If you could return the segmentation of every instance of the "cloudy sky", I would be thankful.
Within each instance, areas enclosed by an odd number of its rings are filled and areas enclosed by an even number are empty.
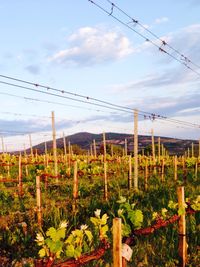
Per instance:
[[[199,18],[200,10],[200,0],[188,0],[146,1],[117,0],[113,2],[131,17],[128,18],[106,0],[93,0],[112,15],[123,21],[128,27],[121,24],[87,0],[78,0],[72,1],[60,0],[56,1],[50,0],[30,0],[6,1],[0,0],[0,30],[1,34],[0,51],[0,95],[1,99],[0,112],[0,133],[8,150],[19,148],[28,147],[30,132],[34,144],[42,141],[51,139],[51,112],[55,111],[57,137],[83,131],[98,133],[105,131],[132,133],[133,129],[133,114],[75,101],[68,99],[69,95],[62,93],[8,79],[2,76],[7,76],[58,89],[103,100],[114,104],[164,116],[170,120],[151,120],[147,117],[140,116],[139,127],[139,134],[149,134],[153,127],[155,135],[194,139],[200,139],[200,128],[188,126],[177,123],[172,123],[171,119],[179,120],[200,125],[200,68],[200,22]],[[169,46],[164,46],[155,36],[151,36],[147,30],[166,41]],[[154,45],[139,36],[141,35],[152,41]],[[135,23],[131,18],[138,21],[142,27]],[[185,60],[181,54],[187,57],[191,62]],[[168,53],[161,52],[158,48],[164,49]],[[46,94],[44,92],[60,95],[58,96]],[[189,66],[192,70],[188,69],[182,62]],[[181,53],[177,54],[171,47]],[[16,86],[9,85],[4,83],[11,83]],[[39,93],[32,89],[40,90]]]

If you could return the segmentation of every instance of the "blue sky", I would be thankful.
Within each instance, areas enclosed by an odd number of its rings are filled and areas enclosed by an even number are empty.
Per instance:
[[[100,99],[124,106],[162,115],[171,118],[200,124],[200,105],[199,94],[200,76],[162,52],[135,33],[98,9],[87,0],[71,1],[34,0],[0,1],[0,30],[1,34],[0,51],[0,74],[17,78]],[[14,149],[17,142],[18,148],[27,147],[29,143],[28,133],[38,133],[31,136],[34,144],[51,138],[51,111],[55,112],[56,121],[57,137],[81,131],[100,133],[104,131],[123,132],[131,133],[133,128],[133,118],[132,114],[125,113],[75,102],[69,100],[34,92],[0,83],[1,104],[0,109],[0,131],[8,150]],[[120,0],[113,2],[147,28],[190,59],[197,65],[200,65],[200,1],[196,0],[140,1]],[[149,134],[153,127],[155,135],[183,138],[200,139],[200,129],[158,120],[153,121],[140,117],[139,128],[139,134]],[[147,32],[138,25],[131,24],[129,19],[121,15],[115,7],[112,14],[122,19],[140,33],[150,38]],[[105,0],[93,0],[104,8],[111,11],[111,5]],[[1,77],[0,81],[17,83]],[[196,72],[200,72],[197,66],[192,66]],[[160,46],[159,40],[151,39]],[[175,55],[169,48],[167,51]]]

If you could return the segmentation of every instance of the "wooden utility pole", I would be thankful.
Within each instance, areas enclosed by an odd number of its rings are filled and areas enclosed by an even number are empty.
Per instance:
[[[55,122],[55,118],[54,111],[52,111],[52,129],[53,145],[53,152],[54,164],[54,168],[55,176],[57,177],[58,173],[57,158],[57,152],[56,137]],[[56,182],[58,182],[58,177],[57,179],[56,177]]]
[[[138,110],[135,109],[134,112],[134,189],[138,189]]]

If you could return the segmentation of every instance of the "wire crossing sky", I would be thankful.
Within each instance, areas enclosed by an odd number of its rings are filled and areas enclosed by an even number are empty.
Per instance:
[[[13,140],[18,140],[28,146],[27,137],[22,141],[20,134],[33,133],[33,143],[51,138],[51,111],[55,110],[56,126],[59,137],[63,131],[67,135],[81,131],[86,131],[96,133],[107,131],[133,133],[133,109],[138,109],[140,114],[139,129],[139,134],[147,134],[153,127],[155,135],[192,139],[200,139],[200,103],[199,99],[200,69],[200,25],[199,20],[200,2],[195,0],[159,1],[104,0],[82,1],[42,1],[36,0],[28,3],[24,0],[16,1],[0,1],[1,48],[0,61],[0,72],[1,76],[0,89],[1,102],[0,111],[0,133],[9,146]],[[11,81],[5,77],[17,78]],[[14,133],[18,135],[13,139]]]

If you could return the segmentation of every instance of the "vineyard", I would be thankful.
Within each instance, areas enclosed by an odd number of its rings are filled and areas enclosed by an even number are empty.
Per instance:
[[[200,157],[194,155],[180,156],[170,156],[164,149],[158,153],[153,150],[152,155],[138,154],[136,163],[134,156],[126,151],[122,155],[118,155],[106,153],[107,146],[104,134],[104,139],[102,143],[104,147],[103,154],[97,152],[95,146],[92,152],[85,155],[76,155],[70,147],[67,154],[65,142],[63,151],[57,153],[55,145],[53,152],[47,151],[43,154],[31,153],[16,154],[2,153],[0,159],[0,266],[48,267],[53,266],[61,267],[94,266],[115,266],[141,266],[164,266],[168,267],[179,266],[188,266],[195,267],[200,266],[200,182]]]

